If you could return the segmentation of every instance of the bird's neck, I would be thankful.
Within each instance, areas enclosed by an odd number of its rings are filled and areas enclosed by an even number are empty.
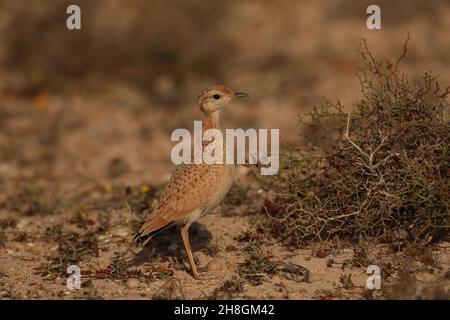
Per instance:
[[[203,120],[203,132],[209,129],[220,129],[220,111],[215,111],[217,112],[209,113],[205,114]]]

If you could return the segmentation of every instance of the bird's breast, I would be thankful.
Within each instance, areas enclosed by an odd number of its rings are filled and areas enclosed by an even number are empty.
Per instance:
[[[229,191],[234,181],[235,171],[235,165],[220,165],[220,169],[217,171],[220,171],[216,174],[220,177],[215,185],[215,188],[211,188],[209,198],[208,208],[207,211],[209,211],[215,208],[222,201]]]

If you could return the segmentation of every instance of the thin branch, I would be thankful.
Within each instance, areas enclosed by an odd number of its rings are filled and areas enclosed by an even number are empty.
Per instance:
[[[354,148],[358,150],[359,152],[370,160],[370,155],[365,152],[354,142],[353,141],[349,136],[350,117],[351,116],[349,112],[348,114],[346,130],[346,134],[345,132],[344,136]]]
[[[405,58],[407,51],[407,45],[409,41],[410,39],[411,41],[409,30],[407,32],[407,38],[403,45],[403,50],[401,55],[397,60],[394,69],[394,73],[397,72],[399,64],[400,64],[401,60]]]

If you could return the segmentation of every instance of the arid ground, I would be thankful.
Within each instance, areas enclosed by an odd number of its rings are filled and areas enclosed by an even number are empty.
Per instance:
[[[193,121],[202,117],[196,105],[197,93],[205,87],[219,83],[250,94],[252,98],[234,103],[224,111],[223,125],[228,128],[280,128],[281,143],[304,144],[296,117],[322,104],[325,99],[341,101],[347,111],[362,97],[356,73],[362,62],[358,49],[363,37],[376,56],[396,61],[401,55],[408,30],[411,38],[400,68],[413,81],[428,70],[437,76],[443,87],[450,84],[450,43],[448,39],[450,8],[447,2],[408,1],[382,2],[382,30],[369,31],[365,24],[367,3],[353,4],[349,1],[269,1],[232,2],[228,5],[192,6],[192,17],[158,0],[142,11],[136,2],[126,8],[117,1],[100,1],[96,6],[80,1],[84,19],[82,31],[67,31],[64,24],[65,10],[62,4],[33,4],[23,1],[0,1],[0,214],[0,299],[343,299],[450,299],[450,241],[444,241],[415,250],[392,251],[387,244],[362,241],[357,247],[340,241],[315,241],[301,247],[288,246],[259,227],[259,222],[266,218],[263,204],[270,192],[260,181],[257,168],[240,167],[232,190],[220,207],[191,227],[191,238],[195,257],[205,279],[197,281],[192,278],[178,230],[174,227],[165,231],[143,249],[132,245],[132,236],[156,202],[172,170],[170,133],[177,128],[193,129]],[[367,290],[367,262],[380,266],[382,273],[381,290]],[[66,289],[67,265],[79,265],[81,272],[81,290]],[[213,13],[206,25],[189,24],[199,15],[205,17]],[[172,42],[168,41],[173,33],[180,36]],[[34,14],[24,14],[29,4]],[[262,265],[269,266],[262,272],[255,272]]]

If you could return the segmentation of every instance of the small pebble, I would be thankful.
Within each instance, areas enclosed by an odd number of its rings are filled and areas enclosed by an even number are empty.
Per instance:
[[[137,289],[139,286],[139,280],[134,278],[131,278],[126,281],[126,286],[130,289]]]
[[[29,223],[30,222],[26,219],[22,219],[16,226],[17,229],[20,230],[24,229]]]
[[[207,265],[206,268],[209,272],[214,272],[221,271],[223,269],[223,265],[219,262],[215,260],[211,260]]]
[[[437,280],[437,277],[438,276],[427,273],[420,273],[416,275],[416,279],[420,281],[427,282],[433,282]]]
[[[128,235],[128,231],[124,229],[121,229],[117,230],[115,234],[121,237],[127,237]]]

